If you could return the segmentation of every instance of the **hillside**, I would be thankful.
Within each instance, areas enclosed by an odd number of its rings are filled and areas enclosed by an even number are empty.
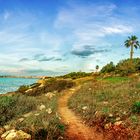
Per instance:
[[[38,83],[28,86],[21,86],[18,91],[14,93],[5,95],[0,98],[0,110],[3,115],[0,119],[0,134],[5,140],[6,136],[2,136],[6,133],[15,133],[17,134],[19,130],[31,136],[27,139],[38,140],[54,140],[58,139],[75,140],[97,139],[114,140],[129,139],[136,140],[140,139],[139,130],[140,132],[140,115],[139,117],[140,109],[140,78],[138,75],[125,77],[117,77],[106,75],[106,77],[101,74],[97,74],[89,75],[84,75],[84,77],[71,78],[61,78],[63,77],[54,78],[42,79],[38,81]]]

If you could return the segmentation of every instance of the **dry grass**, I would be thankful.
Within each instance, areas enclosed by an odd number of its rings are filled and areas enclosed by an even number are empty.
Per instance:
[[[122,121],[124,126],[128,128],[130,128],[136,131],[140,131],[140,114],[136,113],[133,113],[133,109],[132,109],[135,102],[139,102],[140,100],[140,81],[137,79],[133,79],[123,78],[119,77],[119,79],[115,78],[105,79],[101,80],[101,79],[97,81],[93,80],[84,83],[82,87],[77,93],[73,95],[69,102],[69,107],[82,117],[88,125],[93,126],[95,126],[95,124],[100,125],[100,127],[104,128],[105,124],[110,123],[110,122],[113,124],[118,121]],[[86,109],[82,108],[85,107]]]

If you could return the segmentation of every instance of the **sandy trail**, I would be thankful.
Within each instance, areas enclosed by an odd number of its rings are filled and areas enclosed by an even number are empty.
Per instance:
[[[68,125],[68,129],[66,133],[67,137],[68,140],[103,140],[101,136],[95,132],[95,131],[84,124],[83,124],[81,119],[74,114],[74,112],[73,112],[69,109],[67,105],[68,101],[68,100],[75,92],[75,91],[79,89],[81,87],[76,87],[76,88],[68,90],[69,91],[65,91],[64,95],[59,99],[59,103],[58,110],[63,122]]]

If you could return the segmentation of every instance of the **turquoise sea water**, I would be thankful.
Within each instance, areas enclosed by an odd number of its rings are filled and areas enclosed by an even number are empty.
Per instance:
[[[32,79],[18,78],[0,78],[0,94],[1,94],[17,90],[19,87],[19,86],[24,85],[29,85],[34,83],[38,80],[36,79]]]

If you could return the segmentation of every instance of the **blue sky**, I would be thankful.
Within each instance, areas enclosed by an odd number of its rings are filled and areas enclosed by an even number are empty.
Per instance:
[[[129,49],[124,47],[124,42],[127,37],[134,34],[140,38],[140,1],[136,0],[0,0],[0,74],[23,75],[56,75],[63,74],[74,71],[85,71],[89,72],[95,70],[97,64],[101,67],[112,60],[116,64],[120,59],[125,59],[129,57]],[[140,50],[135,50],[135,57],[140,57]]]

